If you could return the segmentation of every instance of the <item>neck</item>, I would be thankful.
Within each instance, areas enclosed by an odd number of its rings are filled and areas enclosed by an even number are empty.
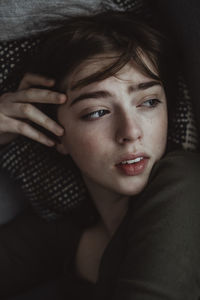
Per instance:
[[[128,207],[129,197],[127,196],[117,194],[103,188],[87,179],[88,178],[84,178],[84,180],[92,197],[94,203],[101,217],[101,221],[106,229],[107,232],[109,236],[112,236],[115,232],[122,221],[127,211]]]

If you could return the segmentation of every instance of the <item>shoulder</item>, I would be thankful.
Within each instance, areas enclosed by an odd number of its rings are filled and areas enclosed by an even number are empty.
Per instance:
[[[199,155],[194,153],[180,152],[174,152],[168,154],[156,164],[152,172],[150,180],[144,191],[139,195],[130,200],[131,207],[128,213],[126,227],[120,237],[122,242],[125,238],[123,256],[121,260],[120,270],[115,299],[128,299],[132,296],[135,299],[153,299],[157,298],[161,299],[165,298],[170,299],[197,299],[199,295],[200,261],[200,188],[199,180],[200,172],[200,163]]]
[[[175,185],[178,187],[180,183],[183,190],[187,187],[190,188],[194,187],[200,193],[199,181],[200,175],[200,154],[198,153],[183,151],[174,151],[167,154],[159,161],[155,165],[153,169],[150,177],[149,184],[156,181],[158,184],[160,183],[166,186],[167,184],[171,185]]]
[[[173,161],[173,165],[182,166],[183,166],[183,161],[189,168],[191,167],[197,170],[200,168],[200,153],[187,151],[181,150],[175,150],[177,151],[172,151],[166,154],[161,160],[161,162],[167,162],[172,163]]]
[[[200,154],[196,153],[191,153],[183,151],[175,151],[168,154],[155,165],[150,176],[149,182],[143,192],[136,198],[131,199],[131,206],[132,222],[139,222],[141,224],[148,224],[152,226],[156,224],[160,224],[172,227],[177,226],[181,227],[188,222],[188,226],[192,231],[192,226],[200,226],[200,186],[199,182],[200,174]]]

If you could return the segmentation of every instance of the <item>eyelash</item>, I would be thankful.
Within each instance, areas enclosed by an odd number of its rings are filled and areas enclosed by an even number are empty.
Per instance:
[[[151,108],[154,108],[160,103],[162,102],[158,99],[154,98],[152,99],[151,99],[144,101],[140,106],[139,104],[140,107],[143,106]],[[150,106],[148,105],[143,105],[146,103],[151,103],[149,102],[153,102]]]
[[[98,110],[90,113],[86,115],[82,116],[82,119],[87,120],[98,119],[104,116],[104,115],[109,113],[109,112],[108,110],[100,109],[102,110]],[[98,113],[99,115],[100,116],[96,117],[93,118],[94,115]]]
[[[105,115],[111,113],[107,110],[103,109],[99,110],[98,110],[85,115],[81,117],[84,120],[93,120],[101,118]],[[145,101],[140,105],[137,107],[144,107],[152,109],[156,107],[157,107],[158,104],[162,102],[158,99],[150,99]],[[94,118],[95,114],[99,114],[99,116],[95,117]],[[151,104],[149,105],[145,105],[146,103]]]

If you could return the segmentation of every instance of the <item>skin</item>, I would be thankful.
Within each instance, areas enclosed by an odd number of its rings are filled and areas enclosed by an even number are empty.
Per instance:
[[[167,138],[167,107],[166,98],[163,87],[159,82],[154,82],[153,86],[143,89],[136,88],[139,84],[154,81],[145,75],[131,62],[121,69],[119,73],[100,82],[95,82],[81,88],[72,89],[73,85],[79,80],[89,75],[102,66],[102,61],[97,58],[84,63],[62,82],[66,89],[68,100],[64,105],[61,105],[58,111],[58,118],[65,131],[57,150],[64,154],[70,154],[73,159],[82,172],[83,178],[102,217],[103,222],[110,233],[114,232],[127,209],[129,195],[136,195],[142,191],[147,183],[151,171],[153,166],[163,155],[165,151]],[[141,174],[134,176],[128,176],[121,173],[116,166],[122,156],[129,154],[137,154],[144,153],[148,158],[148,162],[145,169]],[[110,94],[96,98],[85,98],[80,101],[75,101],[76,98],[86,93],[96,92],[102,90]]]
[[[35,103],[63,104],[66,100],[66,95],[49,90],[56,82],[52,79],[43,77],[39,75],[27,73],[22,80],[16,92],[12,92],[6,93],[0,96],[0,145],[8,143],[15,139],[20,134],[25,136],[38,142],[51,147],[55,145],[55,142],[33,127],[30,123],[30,121],[41,126],[58,136],[62,135],[64,131],[62,127],[34,106]],[[33,88],[33,86],[37,86],[37,85],[46,87],[46,89]]]

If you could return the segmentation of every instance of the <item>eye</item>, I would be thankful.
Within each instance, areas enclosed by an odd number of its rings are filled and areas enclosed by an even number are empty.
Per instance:
[[[152,108],[156,107],[160,102],[161,104],[161,101],[160,100],[155,98],[156,99],[150,99],[145,101],[140,105],[139,106],[147,107]]]
[[[109,112],[110,111],[106,110],[100,109],[102,110],[98,110],[85,115],[81,117],[82,119],[87,120],[93,120],[98,119],[109,113]]]

